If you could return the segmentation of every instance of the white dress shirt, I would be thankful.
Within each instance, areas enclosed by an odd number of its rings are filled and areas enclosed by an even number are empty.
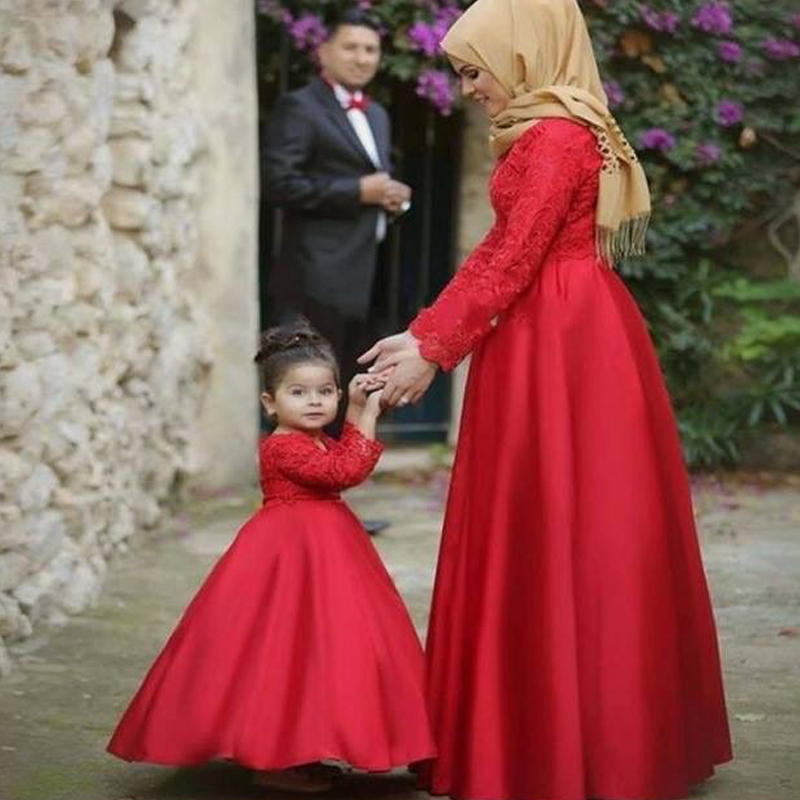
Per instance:
[[[352,93],[338,83],[333,83],[333,90],[337,99],[345,110],[349,121],[362,145],[373,163],[378,170],[383,169],[373,132],[364,111],[356,108],[348,108],[352,99],[359,101],[363,98],[363,94],[360,90]],[[385,238],[387,226],[387,218],[385,210],[379,209],[376,225],[376,239],[379,243]]]

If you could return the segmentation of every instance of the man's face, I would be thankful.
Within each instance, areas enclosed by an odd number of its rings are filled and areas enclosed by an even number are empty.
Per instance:
[[[365,26],[349,25],[340,25],[331,38],[318,47],[318,54],[324,78],[339,83],[351,91],[362,88],[368,84],[376,74],[379,65],[381,51],[380,38],[377,32]]]

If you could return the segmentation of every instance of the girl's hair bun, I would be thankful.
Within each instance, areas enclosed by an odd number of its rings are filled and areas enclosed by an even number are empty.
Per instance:
[[[260,364],[272,356],[294,349],[319,346],[328,342],[315,330],[305,318],[301,317],[291,323],[270,328],[262,332],[260,338],[259,349],[255,357],[255,362]]]

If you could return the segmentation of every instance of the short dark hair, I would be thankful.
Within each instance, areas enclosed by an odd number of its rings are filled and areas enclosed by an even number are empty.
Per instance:
[[[366,11],[358,8],[351,7],[340,11],[332,16],[328,25],[328,38],[329,40],[335,36],[339,28],[347,25],[352,26],[365,27],[372,30],[380,36],[382,32],[379,24],[375,18]]]
[[[259,368],[263,390],[273,396],[285,374],[292,367],[298,364],[312,362],[325,364],[331,368],[337,388],[340,383],[339,367],[331,344],[303,317],[299,316],[290,322],[269,328],[261,333],[259,350],[254,359]]]

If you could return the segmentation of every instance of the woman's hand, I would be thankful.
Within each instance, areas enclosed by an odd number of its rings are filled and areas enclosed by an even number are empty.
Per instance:
[[[357,359],[359,364],[366,364],[372,361],[376,362],[367,370],[371,374],[376,374],[386,372],[398,364],[398,356],[405,351],[412,350],[419,352],[419,343],[409,331],[408,331],[380,339],[375,345]]]
[[[418,352],[404,352],[381,393],[383,401],[387,406],[404,406],[410,403],[416,403],[425,393],[436,375],[437,365],[424,359]]]
[[[371,373],[385,374],[390,370],[386,385],[381,394],[383,403],[388,406],[404,405],[418,401],[426,391],[436,374],[437,365],[424,359],[420,353],[419,342],[409,331],[382,339],[358,359],[359,363],[366,363],[374,359],[375,363],[370,369]]]

